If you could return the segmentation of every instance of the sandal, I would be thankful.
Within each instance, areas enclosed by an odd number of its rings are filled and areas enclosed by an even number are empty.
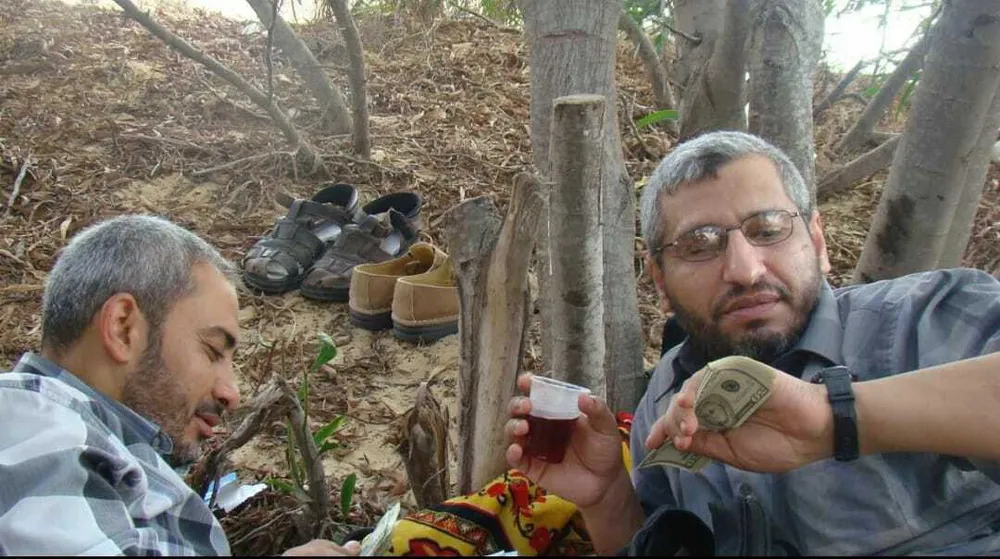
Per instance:
[[[344,225],[352,221],[358,205],[358,193],[355,187],[347,184],[336,184],[321,190],[309,200],[295,199],[283,193],[277,193],[275,201],[289,209],[287,214],[278,220],[273,229],[252,247],[243,260],[243,279],[247,286],[268,295],[280,294],[298,288],[314,263],[328,245],[341,234]]]
[[[418,194],[411,192],[402,192],[386,195],[367,204],[356,214],[353,223],[346,224],[341,233],[314,265],[301,284],[301,293],[304,297],[320,301],[347,302],[349,298],[350,285],[353,268],[358,264],[384,262],[404,255],[416,240],[420,225],[420,213],[422,202]]]

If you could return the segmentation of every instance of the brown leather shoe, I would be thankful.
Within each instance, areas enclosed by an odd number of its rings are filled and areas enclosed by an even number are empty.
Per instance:
[[[356,213],[354,222],[346,225],[336,239],[315,263],[302,282],[300,292],[304,297],[323,301],[348,302],[352,271],[358,264],[384,262],[403,255],[416,240],[420,225],[421,198],[414,192],[398,192],[381,197],[366,205]]]
[[[349,313],[352,324],[364,329],[374,331],[389,329],[393,326],[391,315],[394,295],[398,278],[425,273],[442,264],[447,258],[446,254],[429,243],[419,242],[411,246],[408,253],[398,258],[381,263],[360,264],[355,267],[351,276],[349,299]]]
[[[446,258],[441,264],[422,274],[400,277],[397,281],[393,298],[391,315],[394,338],[413,343],[427,343],[458,332],[459,304],[458,291],[450,258]]]

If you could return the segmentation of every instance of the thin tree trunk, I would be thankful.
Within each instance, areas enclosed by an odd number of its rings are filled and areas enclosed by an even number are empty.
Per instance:
[[[843,96],[844,91],[855,80],[857,76],[867,63],[865,60],[859,60],[844,76],[824,99],[814,107],[813,114],[813,119],[817,118]]]
[[[326,128],[335,134],[344,134],[351,130],[350,116],[340,92],[328,79],[321,65],[310,50],[280,15],[275,18],[274,3],[279,0],[246,0],[255,12],[265,28],[272,30],[274,39],[279,48],[288,56],[291,62],[320,106]]]
[[[355,22],[348,7],[346,0],[328,0],[330,7],[334,13],[346,45],[350,61],[350,69],[349,76],[352,94],[353,118],[353,142],[354,152],[366,159],[370,158],[369,117],[368,113],[364,57],[363,48]]]
[[[753,0],[753,19],[750,43],[749,125],[750,131],[770,141],[785,151],[801,173],[815,200],[812,100],[812,74],[819,57],[823,34],[824,15],[818,1],[784,0]]]
[[[278,105],[265,94],[247,82],[238,74],[215,59],[203,53],[153,20],[148,13],[142,11],[130,0],[114,0],[127,15],[138,22],[155,36],[172,48],[191,59],[203,65],[215,74],[246,95],[256,104],[266,111],[291,144],[295,146],[300,154],[308,165],[314,166],[320,161],[318,155],[305,141]]]
[[[605,336],[605,369],[609,404],[616,410],[633,410],[645,388],[642,358],[645,343],[638,312],[634,263],[635,219],[635,197],[631,182],[624,168],[618,122],[614,75],[616,48],[616,31],[620,13],[620,3],[610,0],[521,0],[520,5],[530,50],[531,84],[531,133],[534,164],[546,180],[552,180],[549,152],[553,100],[557,97],[580,93],[598,94],[605,97],[605,136],[602,175],[603,252],[604,256],[603,289]],[[543,256],[548,251],[544,232],[540,240],[539,277],[543,340],[543,360],[551,364],[551,295],[547,278],[549,267]]]
[[[914,96],[903,136],[854,275],[854,282],[869,282],[936,268],[940,262],[967,180],[964,169],[985,164],[977,158],[988,157],[988,153],[977,153],[984,124],[989,118],[1000,81],[1000,3],[993,0],[965,0],[961,2],[946,2],[939,22],[932,37],[922,77]]]
[[[573,95],[555,99],[551,133],[550,154],[553,181],[549,197],[551,226],[550,253],[554,294],[552,312],[552,329],[553,347],[552,362],[553,376],[591,389],[593,394],[603,399],[606,395],[603,361],[605,354],[602,299],[603,283],[603,234],[601,224],[601,172],[604,136],[604,97],[596,95]]]
[[[680,134],[681,139],[688,138],[706,131],[720,129],[747,130],[745,77],[747,60],[746,49],[750,0],[729,0],[726,4],[722,19],[724,32],[716,38],[710,60],[701,68],[695,70],[684,91],[681,108],[682,124]]]
[[[909,52],[902,62],[895,69],[879,90],[875,97],[870,101],[861,115],[835,147],[836,152],[849,153],[859,148],[870,137],[879,121],[903,86],[923,65],[927,49],[930,44],[929,36],[933,31],[933,27]]]
[[[974,151],[969,155],[964,169],[965,175],[964,185],[941,256],[939,267],[946,268],[961,266],[970,239],[975,218],[982,196],[991,159],[992,148],[996,141],[997,131],[1000,126],[1000,91],[995,96]]]
[[[506,469],[505,452],[508,444],[502,427],[509,417],[508,403],[515,390],[516,377],[520,369],[530,302],[527,273],[543,212],[543,195],[540,183],[530,176],[520,175],[515,179],[512,197],[506,218],[502,221],[491,198],[479,197],[467,200],[445,213],[444,230],[456,272],[460,301],[459,334],[460,338],[458,444],[458,494],[467,494],[477,490]]]
[[[677,39],[677,59],[673,65],[674,77],[682,91],[686,91],[695,75],[707,66],[714,50],[716,40],[723,34],[725,8],[726,0],[674,0],[673,12],[676,28],[687,36],[698,38],[698,43],[683,37]]]
[[[676,102],[673,91],[668,79],[666,69],[658,55],[652,43],[636,22],[630,17],[626,11],[622,9],[619,21],[619,28],[623,30],[636,46],[638,54],[649,77],[652,87],[655,101],[659,110],[670,109],[676,109]],[[676,120],[669,120],[664,123],[666,131],[673,136],[678,135],[678,128]]]

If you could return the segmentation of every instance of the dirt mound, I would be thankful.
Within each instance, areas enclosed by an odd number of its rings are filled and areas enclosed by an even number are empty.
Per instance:
[[[311,176],[296,166],[281,135],[260,110],[210,72],[174,52],[120,13],[42,0],[7,0],[0,16],[0,182],[4,186],[3,211],[15,181],[20,188],[0,226],[0,366],[9,367],[21,353],[38,347],[40,299],[46,274],[65,239],[96,220],[129,212],[161,214],[203,235],[236,262],[280,214],[272,198],[278,190],[307,198],[323,180],[355,183],[366,201],[393,191],[414,190],[424,197],[425,240],[442,243],[437,227],[441,213],[466,198],[489,194],[505,207],[513,176],[530,165],[528,57],[521,35],[474,21],[440,21],[425,27],[409,27],[386,20],[359,21],[367,65],[373,156],[370,162],[352,157],[348,137],[327,135],[321,128],[318,108],[280,52],[272,53],[272,79],[268,80],[266,37],[254,27],[205,14],[153,13],[161,23],[275,97],[328,162],[325,170]],[[323,460],[334,488],[351,472],[360,476],[351,522],[368,525],[393,500],[413,504],[393,441],[394,422],[411,404],[419,382],[434,378],[433,388],[456,419],[457,337],[451,337],[422,348],[403,344],[386,334],[372,334],[349,326],[345,305],[317,304],[292,293],[277,297],[258,297],[241,288],[241,346],[237,364],[245,400],[275,370],[294,380],[314,358],[317,331],[331,334],[341,354],[312,381],[311,402],[316,427],[341,413],[349,419],[338,437],[345,447]],[[644,74],[628,45],[621,44],[618,66],[619,104],[627,170],[636,181],[646,177],[673,141],[655,129],[636,130],[629,123],[649,111],[653,100]],[[882,182],[878,178],[823,206],[836,284],[843,281],[856,261]],[[966,263],[998,273],[1000,193],[993,179],[979,216]],[[278,424],[233,457],[246,480],[285,475],[283,427]],[[333,80],[346,91],[346,54],[335,25],[322,21],[299,30]],[[661,319],[649,279],[640,280],[640,300],[649,364],[657,358]],[[833,138],[852,109],[841,103],[821,122],[817,138]],[[536,342],[531,341],[524,368],[535,368]],[[276,541],[254,543],[247,537],[244,549],[269,549]]]

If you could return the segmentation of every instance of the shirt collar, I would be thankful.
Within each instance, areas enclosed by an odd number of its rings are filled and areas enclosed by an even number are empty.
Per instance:
[[[800,377],[803,367],[811,355],[820,357],[827,362],[827,366],[844,365],[842,353],[843,329],[835,294],[828,282],[824,278],[817,303],[811,314],[805,331],[795,346],[769,364]],[[674,363],[674,379],[670,386],[660,397],[677,389],[688,378],[707,364],[705,357],[687,339],[679,348]]]
[[[120,421],[124,430],[131,435],[148,444],[161,456],[168,456],[173,450],[173,441],[160,427],[119,402],[101,393],[68,371],[42,356],[30,352],[23,355],[14,368],[13,372],[34,374],[55,379],[65,383],[78,390],[101,406],[115,415]]]

